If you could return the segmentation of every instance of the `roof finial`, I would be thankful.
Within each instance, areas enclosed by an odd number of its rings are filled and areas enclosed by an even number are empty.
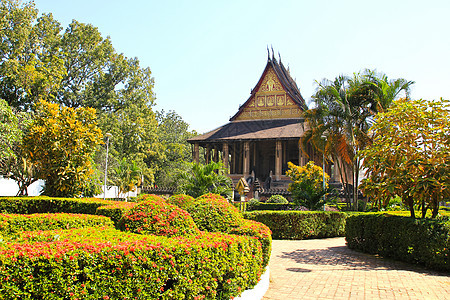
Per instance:
[[[275,60],[274,56],[274,52],[273,47],[271,44],[272,56],[272,60]]]
[[[281,59],[280,52],[278,51],[279,61],[281,64]]]
[[[268,59],[270,62],[270,52],[267,44]]]

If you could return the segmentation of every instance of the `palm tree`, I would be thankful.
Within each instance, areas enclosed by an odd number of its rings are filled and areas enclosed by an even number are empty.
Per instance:
[[[377,112],[386,110],[395,98],[404,90],[408,96],[409,88],[414,82],[402,79],[390,80],[383,74],[379,74],[366,69],[362,74],[358,72],[351,77],[340,75],[333,81],[325,79],[318,83],[318,88],[312,98],[316,105],[316,108],[308,110],[305,115],[310,127],[306,135],[305,142],[309,142],[320,152],[325,151],[326,157],[330,158],[338,168],[342,182],[347,186],[349,185],[348,175],[351,170],[351,183],[353,187],[353,204],[357,205],[357,190],[361,161],[357,154],[359,150],[364,149],[367,144],[372,142],[368,132],[373,118]],[[349,191],[345,189],[347,199],[349,200]],[[326,142],[320,137],[327,134]]]
[[[213,161],[206,165],[195,163],[189,164],[191,169],[181,175],[181,183],[179,187],[179,192],[189,195],[195,198],[207,193],[212,193],[230,196],[231,194],[231,179],[225,175],[227,170],[224,168],[222,163]]]
[[[374,71],[366,69],[363,74],[365,81],[364,83],[369,90],[373,93],[373,101],[375,113],[381,112],[385,112],[391,105],[394,100],[398,98],[403,91],[405,94],[405,98],[409,100],[410,87],[416,82],[412,81],[408,81],[405,79],[401,78],[389,80],[386,74],[382,73],[377,73]]]
[[[135,190],[137,186],[141,183],[142,173],[141,169],[137,165],[135,161],[128,162],[124,157],[119,163],[117,167],[113,169],[115,174],[113,182],[118,188],[118,194],[125,194]],[[128,200],[128,194],[127,197]]]

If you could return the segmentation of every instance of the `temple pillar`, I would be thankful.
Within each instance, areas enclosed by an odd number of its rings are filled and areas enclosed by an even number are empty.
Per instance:
[[[194,143],[194,154],[193,156],[194,162],[199,163],[199,143]]]
[[[206,164],[209,164],[210,162],[210,145],[207,145],[206,147],[205,156],[206,154],[205,160]]]
[[[244,141],[243,162],[243,174],[244,176],[249,174],[250,172],[250,145],[248,141],[246,141],[245,143]]]
[[[236,145],[238,144],[234,143],[232,144],[231,153],[231,168],[230,173],[232,174],[236,174]]]
[[[226,169],[228,169],[229,165],[229,150],[228,143],[223,143],[222,147],[223,155],[223,164]]]
[[[279,181],[281,177],[282,167],[282,142],[279,140],[277,140],[276,143],[275,163],[275,180]]]
[[[303,138],[300,138],[299,141],[298,149],[299,151],[299,166],[304,166],[306,164],[305,159],[305,155],[302,150],[302,148]]]
[[[213,160],[214,162],[218,162],[219,160],[219,153],[216,145],[214,145],[213,150]]]

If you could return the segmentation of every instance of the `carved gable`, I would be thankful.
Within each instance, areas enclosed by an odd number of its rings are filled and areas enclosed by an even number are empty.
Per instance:
[[[291,98],[287,93],[284,88],[272,67],[268,67],[263,75],[263,77],[260,81],[260,85],[256,87],[256,92],[252,93],[251,98],[245,103],[243,108],[241,108],[240,113],[236,116],[235,120],[249,120],[270,119],[293,118],[299,118],[303,116],[302,110]]]

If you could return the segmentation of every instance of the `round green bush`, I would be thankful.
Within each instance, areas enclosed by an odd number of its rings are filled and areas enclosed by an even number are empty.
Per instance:
[[[195,198],[194,198],[191,196],[183,194],[177,194],[179,195],[174,195],[170,197],[166,200],[167,202],[175,205],[185,210],[188,210],[190,206],[194,204]]]
[[[288,200],[284,197],[281,195],[273,195],[266,201],[269,203],[274,203],[287,204],[288,202]]]
[[[248,201],[248,205],[258,205],[260,203],[258,199],[252,198],[249,200]]]
[[[196,199],[194,204],[188,210],[200,230],[214,232],[229,232],[230,230],[243,224],[243,218],[238,209],[231,204],[224,198],[219,195],[210,193],[201,196]]]
[[[189,214],[189,213],[175,205],[168,203],[161,198],[155,195],[147,195],[144,202],[140,203],[125,213],[125,214],[119,222],[119,229],[126,231],[143,234],[149,234],[167,236],[180,236],[199,233],[198,228]]]

